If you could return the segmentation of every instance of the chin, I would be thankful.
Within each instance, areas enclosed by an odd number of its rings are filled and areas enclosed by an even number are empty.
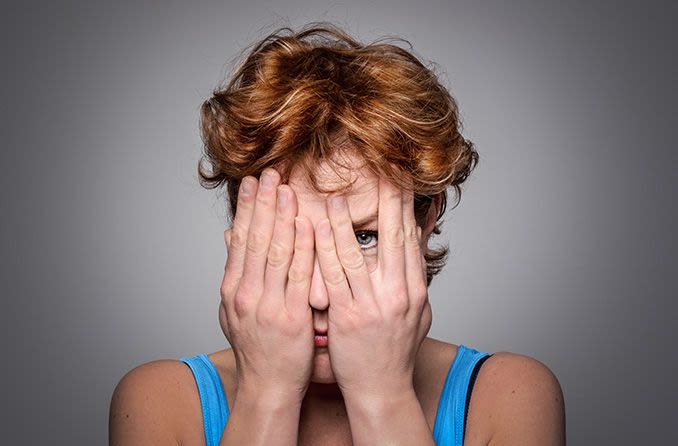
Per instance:
[[[321,351],[316,353],[313,359],[314,363],[310,381],[315,383],[324,384],[334,384],[336,381],[331,366],[328,349],[324,349]]]

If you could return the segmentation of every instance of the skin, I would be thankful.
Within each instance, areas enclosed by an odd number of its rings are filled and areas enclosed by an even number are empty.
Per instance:
[[[233,348],[209,355],[222,377],[231,414],[220,444],[376,444],[433,444],[432,431],[438,399],[457,347],[425,337],[431,325],[431,310],[428,300],[423,253],[435,221],[435,207],[421,229],[414,220],[412,196],[361,168],[354,157],[354,168],[349,173],[355,181],[348,194],[320,194],[314,191],[294,171],[287,185],[281,185],[279,174],[270,168],[262,173],[260,182],[251,177],[243,179],[233,226],[224,234],[229,253],[221,289],[220,324]],[[545,366],[532,358],[500,352],[488,359],[478,375],[469,411],[465,444],[564,444],[564,406],[558,381]],[[141,366],[125,376],[114,392],[111,407],[111,444],[191,444],[204,442],[199,398],[189,369],[177,361],[158,361]],[[339,185],[345,176],[323,164],[318,172],[325,185]],[[313,343],[314,331],[328,331],[329,347],[316,348]],[[378,231],[377,239],[360,231]]]

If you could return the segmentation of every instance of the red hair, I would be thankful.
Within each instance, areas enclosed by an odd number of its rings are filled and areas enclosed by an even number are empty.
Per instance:
[[[243,177],[250,175],[258,177],[265,167],[276,167],[286,182],[293,166],[301,171],[317,191],[330,192],[313,177],[321,160],[342,158],[333,156],[344,150],[353,149],[375,174],[385,176],[396,185],[414,190],[416,219],[422,224],[435,197],[441,204],[433,232],[439,233],[439,224],[446,207],[448,186],[455,190],[455,207],[461,198],[461,186],[479,160],[472,143],[461,136],[457,105],[449,92],[441,85],[434,72],[407,50],[385,41],[362,44],[332,24],[310,24],[297,32],[284,27],[254,45],[227,85],[219,88],[202,104],[200,119],[204,150],[198,169],[201,185],[210,189],[226,185],[231,215],[235,215],[238,187]],[[446,246],[426,253],[428,282],[443,267],[448,250]],[[204,168],[203,161],[210,166],[209,171]]]

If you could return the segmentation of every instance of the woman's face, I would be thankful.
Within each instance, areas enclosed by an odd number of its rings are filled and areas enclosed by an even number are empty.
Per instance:
[[[368,270],[376,268],[377,257],[378,197],[379,197],[378,178],[366,168],[362,168],[356,157],[351,157],[346,165],[354,168],[349,170],[344,167],[332,169],[326,164],[321,166],[316,175],[318,183],[329,188],[339,188],[349,177],[354,184],[346,194],[350,214],[353,221],[357,240],[363,252]],[[317,193],[306,181],[303,175],[293,169],[288,183],[297,196],[298,206],[298,214],[309,219],[315,228],[318,222],[328,217],[326,210],[326,194]],[[330,303],[316,256],[308,299],[313,311],[313,324],[316,332],[326,333],[328,326],[328,308]],[[332,370],[327,347],[315,347],[314,364],[311,381],[319,383],[336,383]],[[431,231],[424,229],[422,240],[422,249],[424,249]]]

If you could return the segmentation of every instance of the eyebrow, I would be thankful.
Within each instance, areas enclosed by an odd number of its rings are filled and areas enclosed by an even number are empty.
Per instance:
[[[354,229],[363,228],[368,225],[368,224],[378,220],[378,212],[374,211],[376,212],[370,214],[365,217],[358,220],[353,220],[352,224]]]

